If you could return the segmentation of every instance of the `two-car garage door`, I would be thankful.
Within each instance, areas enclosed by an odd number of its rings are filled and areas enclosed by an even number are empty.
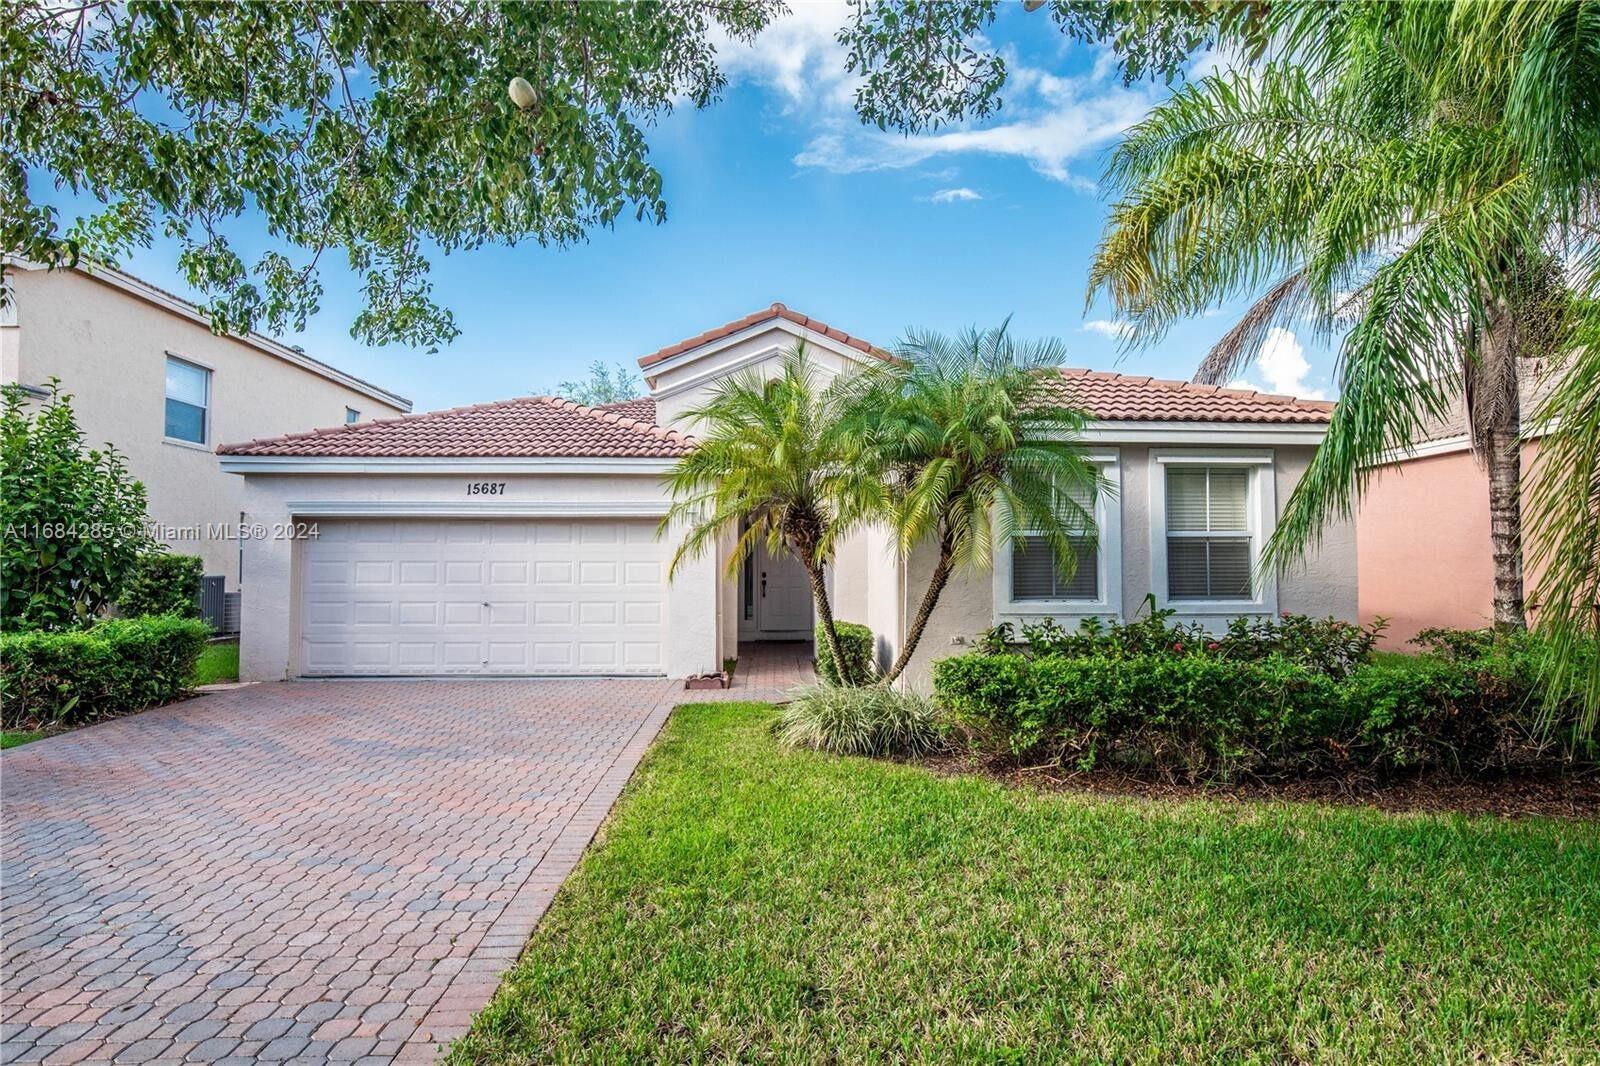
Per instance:
[[[663,674],[667,548],[657,540],[654,521],[603,519],[341,519],[318,521],[317,536],[302,542],[299,618],[301,671],[309,675],[484,674],[488,675]]]

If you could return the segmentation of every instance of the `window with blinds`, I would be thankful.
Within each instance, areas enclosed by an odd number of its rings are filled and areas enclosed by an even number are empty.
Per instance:
[[[1093,601],[1098,598],[1099,583],[1097,542],[1089,536],[1071,538],[1076,564],[1070,579],[1062,577],[1055,552],[1045,538],[1036,536],[1019,536],[1014,539],[1012,549],[1012,599],[1016,601],[1035,600],[1074,600]]]
[[[1252,542],[1248,515],[1251,471],[1238,467],[1168,466],[1166,470],[1167,576],[1169,600],[1230,600],[1251,598]]]

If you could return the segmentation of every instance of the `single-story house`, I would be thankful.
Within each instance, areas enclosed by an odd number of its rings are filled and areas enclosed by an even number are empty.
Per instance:
[[[247,519],[260,529],[301,534],[253,538],[245,543],[244,678],[357,675],[688,675],[717,669],[747,641],[811,639],[812,609],[806,579],[794,560],[759,551],[730,578],[727,547],[684,566],[670,583],[666,567],[680,530],[656,531],[670,503],[661,478],[695,443],[682,415],[724,374],[772,368],[793,343],[805,340],[815,365],[834,375],[887,355],[869,343],[777,304],[640,359],[649,397],[606,407],[586,407],[560,398],[528,397],[222,447],[222,468],[244,478]],[[1058,389],[1093,414],[1086,442],[1116,491],[1099,502],[1099,544],[1086,546],[1074,580],[1062,583],[1038,552],[1003,552],[993,574],[962,574],[949,585],[907,676],[924,684],[933,660],[952,653],[998,621],[1134,616],[1149,594],[1187,617],[1219,625],[1233,615],[1292,611],[1354,619],[1357,611],[1355,529],[1344,524],[1328,531],[1318,556],[1251,586],[1250,573],[1284,503],[1325,431],[1331,404],[1112,373],[1064,370]],[[842,544],[830,576],[837,616],[871,626],[885,660],[897,650],[933,562],[931,546],[899,560],[882,531],[867,529]]]

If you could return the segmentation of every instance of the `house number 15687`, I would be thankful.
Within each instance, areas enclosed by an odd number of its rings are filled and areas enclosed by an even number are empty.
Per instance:
[[[500,482],[472,482],[467,485],[467,495],[501,495],[505,493],[506,483]]]

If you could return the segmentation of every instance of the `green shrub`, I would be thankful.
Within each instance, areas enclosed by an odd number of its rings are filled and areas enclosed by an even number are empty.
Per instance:
[[[128,471],[122,456],[108,444],[104,451],[88,448],[69,403],[52,378],[49,395],[37,410],[24,390],[15,384],[0,388],[0,572],[0,625],[7,629],[60,629],[88,625],[115,598],[138,555],[148,547],[145,488]]]
[[[1235,661],[1255,661],[1273,657],[1286,659],[1328,676],[1341,677],[1370,660],[1374,646],[1386,623],[1365,627],[1331,617],[1322,619],[1285,612],[1279,616],[1240,616],[1231,620],[1224,634],[1213,634],[1198,623],[1173,623],[1174,609],[1155,609],[1153,597],[1147,600],[1147,613],[1134,621],[1105,623],[1099,618],[1084,619],[1076,629],[1067,630],[1048,618],[1021,627],[1020,639],[1009,622],[981,634],[978,645],[989,654],[1022,653],[1037,657],[1101,657],[1114,659],[1138,656],[1206,656]]]
[[[200,597],[203,575],[203,562],[199,557],[161,552],[148,552],[141,555],[124,583],[118,602],[119,609],[126,618],[170,614],[188,618],[200,618]]]
[[[210,634],[207,625],[198,620],[167,615],[104,621],[91,629],[56,632],[28,631],[0,635],[0,703],[4,728],[79,724],[173,700],[187,691],[194,666]]]
[[[928,697],[875,685],[855,688],[821,685],[804,691],[784,707],[776,731],[783,745],[844,755],[883,756],[887,755],[920,756],[935,750],[942,744],[936,705]]]
[[[1085,768],[1101,764],[1196,779],[1249,773],[1271,775],[1353,770],[1385,772],[1413,768],[1440,768],[1466,773],[1561,766],[1592,758],[1595,752],[1575,740],[1576,699],[1549,731],[1542,721],[1537,649],[1526,644],[1497,646],[1484,656],[1463,661],[1444,656],[1412,656],[1353,666],[1344,676],[1333,676],[1281,656],[1234,661],[1204,653],[1120,657],[977,654],[942,660],[935,665],[935,698],[979,747]]]
[[[867,626],[855,623],[839,621],[835,623],[842,654],[846,657],[850,685],[866,684],[876,673],[876,643],[873,633]],[[828,683],[837,685],[842,683],[820,623],[815,629],[814,640],[816,667],[819,678]]]

